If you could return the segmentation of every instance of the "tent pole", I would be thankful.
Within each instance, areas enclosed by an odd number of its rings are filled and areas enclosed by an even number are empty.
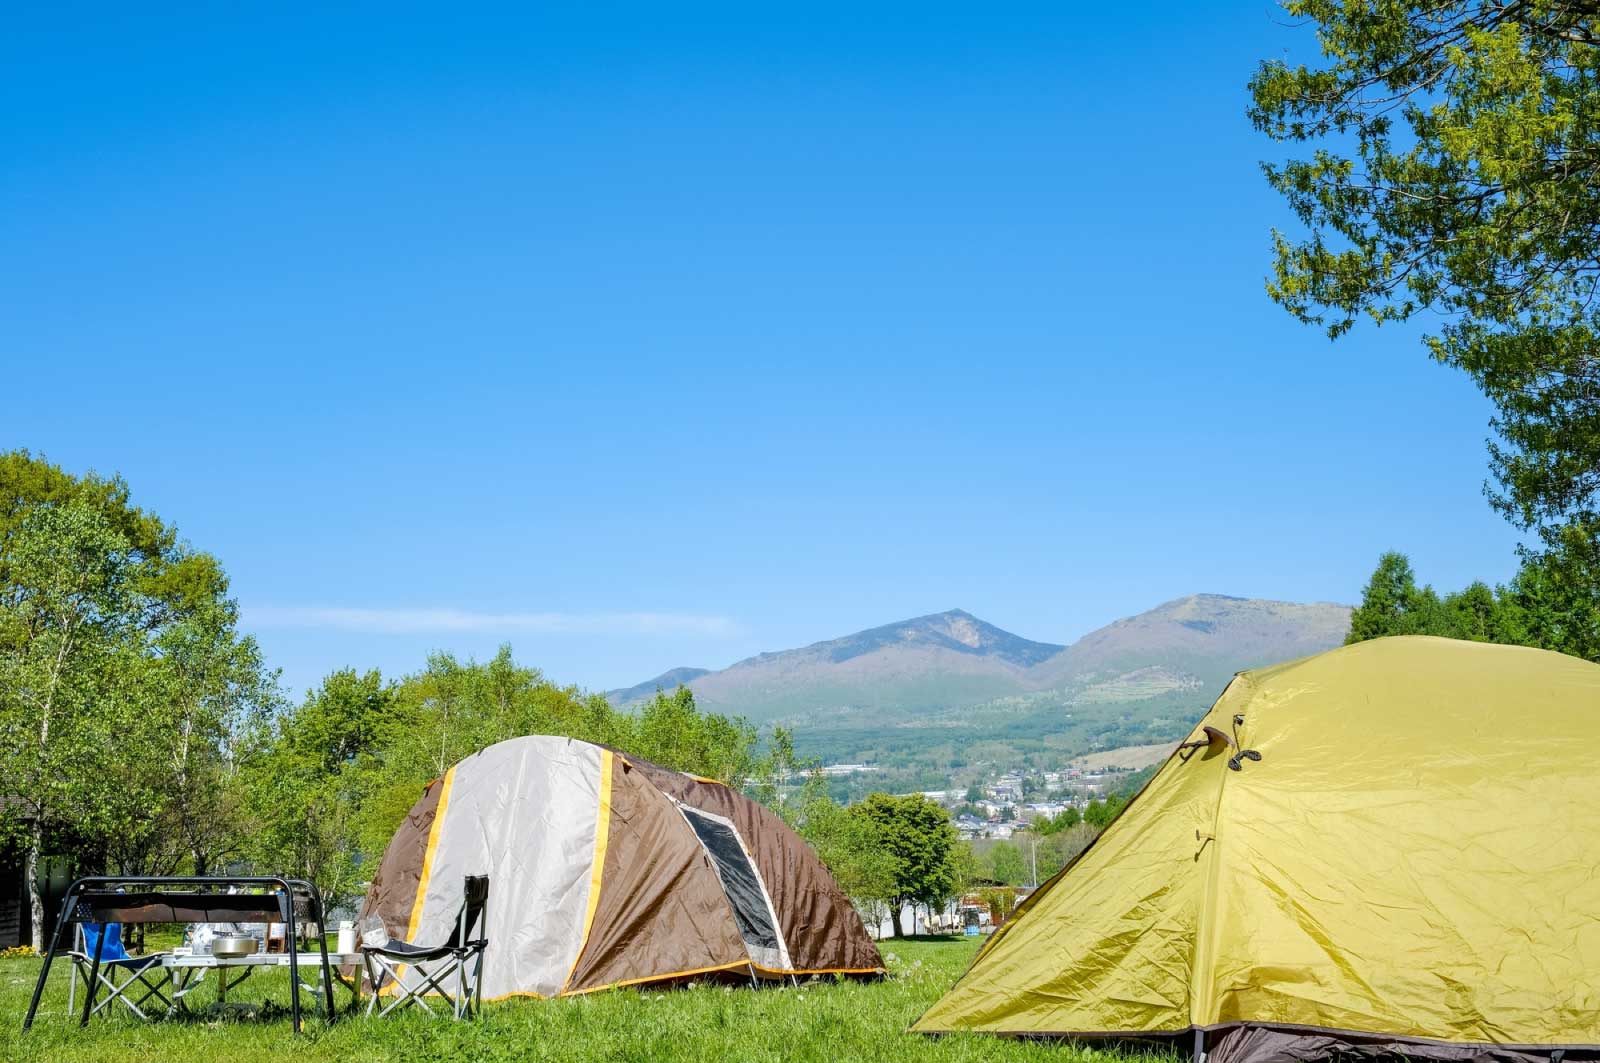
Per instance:
[[[1204,1063],[1206,1056],[1204,1048],[1204,1031],[1197,1026],[1194,1031],[1194,1035],[1192,1053],[1192,1063]]]

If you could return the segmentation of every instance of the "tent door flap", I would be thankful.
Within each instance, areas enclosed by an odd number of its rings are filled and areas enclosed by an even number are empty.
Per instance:
[[[734,914],[739,931],[754,961],[765,967],[781,970],[789,968],[788,956],[766,888],[735,827],[725,818],[680,804],[680,809],[715,867]]]

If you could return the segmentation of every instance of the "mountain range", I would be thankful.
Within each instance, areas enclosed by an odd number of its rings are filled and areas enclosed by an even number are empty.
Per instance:
[[[720,670],[682,667],[608,696],[615,705],[635,704],[661,690],[687,685],[703,709],[744,717],[755,724],[789,726],[801,751],[821,757],[948,769],[976,758],[1036,760],[1177,737],[1206,709],[1235,671],[1328,650],[1342,641],[1349,627],[1350,606],[1328,603],[1295,603],[1200,594],[1171,601],[1095,630],[1068,645],[1028,640],[957,609],[889,624],[795,649],[758,654]]]

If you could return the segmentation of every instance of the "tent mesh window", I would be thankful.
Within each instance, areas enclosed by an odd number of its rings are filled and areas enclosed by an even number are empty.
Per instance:
[[[760,880],[734,828],[729,824],[684,806],[682,812],[716,866],[741,934],[748,945],[767,950],[778,950],[779,940]]]

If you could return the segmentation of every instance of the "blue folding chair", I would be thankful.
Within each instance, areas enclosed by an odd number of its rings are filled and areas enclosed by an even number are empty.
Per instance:
[[[142,1020],[149,1018],[142,1009],[153,997],[169,1010],[173,1003],[163,990],[171,976],[163,966],[161,954],[139,957],[129,956],[123,943],[120,923],[77,923],[74,947],[69,953],[73,963],[73,975],[69,984],[68,1013],[75,1012],[75,993],[79,978],[83,979],[87,991],[94,981],[104,987],[108,995],[95,1004],[90,1014],[100,1013],[114,1001],[119,1001]],[[135,1000],[132,994],[140,988],[144,990]],[[99,953],[98,967],[94,962],[97,949]],[[154,981],[150,981],[152,969],[156,972]],[[119,971],[123,976],[121,981],[116,980]]]

